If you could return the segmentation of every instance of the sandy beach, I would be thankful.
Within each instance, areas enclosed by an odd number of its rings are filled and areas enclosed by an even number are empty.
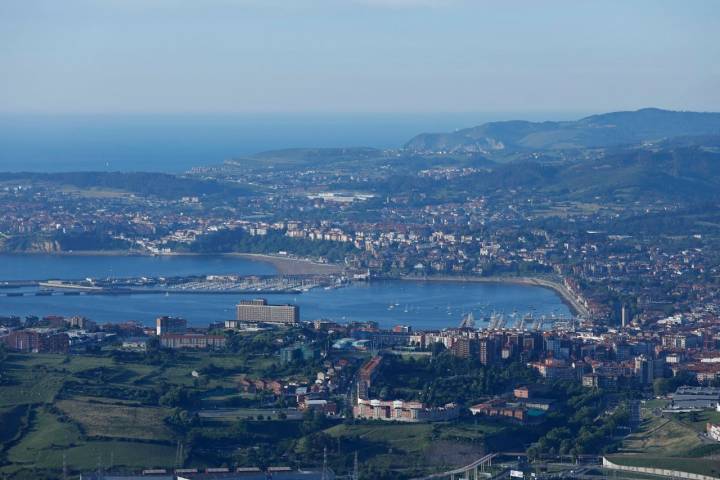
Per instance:
[[[280,256],[261,254],[239,253],[224,254],[226,255],[239,257],[254,261],[258,261],[272,264],[277,269],[280,274],[289,275],[307,275],[340,273],[343,270],[341,266],[333,264],[318,263],[311,260]]]

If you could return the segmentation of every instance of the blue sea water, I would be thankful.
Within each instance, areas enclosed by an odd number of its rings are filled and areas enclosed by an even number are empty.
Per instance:
[[[388,327],[398,324],[408,324],[418,329],[440,328],[457,326],[465,313],[472,313],[478,320],[489,317],[493,312],[517,315],[518,320],[523,314],[569,316],[570,312],[553,291],[538,287],[520,285],[450,282],[414,282],[398,280],[355,284],[348,287],[330,290],[317,289],[301,294],[268,295],[269,302],[298,304],[303,320],[326,318],[336,321],[377,321],[381,326]],[[220,295],[147,294],[124,296],[42,296],[0,297],[0,315],[82,315],[102,323],[132,320],[150,324],[161,314],[186,317],[191,325],[203,326],[211,322],[233,318],[235,306],[240,299],[252,298],[252,295]],[[262,274],[274,272],[273,267],[263,263],[236,258],[204,256],[196,257],[50,256],[35,255],[31,256],[0,256],[0,280],[15,278],[75,278],[113,276],[176,275],[222,273]]]
[[[344,147],[363,146],[379,148],[398,148],[418,133],[448,131],[472,126],[489,121],[515,119],[542,120],[551,119],[558,120],[578,118],[583,115],[573,113],[534,113],[368,114],[303,114],[145,115],[42,115],[0,114],[0,171],[153,171],[179,173],[196,166],[219,164],[225,160],[268,150],[302,147]]]
[[[21,254],[0,254],[0,280],[28,280],[106,278],[151,276],[149,277],[221,274],[256,275],[271,275],[278,272],[273,265],[266,262],[254,261],[239,257],[211,255],[173,256],[152,256],[78,255]]]

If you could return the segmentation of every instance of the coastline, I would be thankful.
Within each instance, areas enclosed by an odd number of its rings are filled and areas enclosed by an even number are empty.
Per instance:
[[[335,264],[325,264],[306,259],[265,254],[230,252],[226,253],[209,253],[177,252],[154,254],[145,251],[123,250],[85,250],[83,251],[54,251],[50,252],[38,251],[8,252],[0,252],[0,255],[17,256],[29,256],[38,255],[78,257],[96,256],[115,257],[181,257],[185,256],[192,257],[229,257],[242,258],[250,261],[269,264],[273,266],[279,275],[308,275],[340,273],[343,267]]]
[[[188,252],[177,252],[158,254],[153,254],[141,251],[118,250],[91,251],[71,251],[49,252],[36,251],[26,252],[0,252],[0,255],[18,255],[85,256],[113,256],[176,257],[187,256],[200,257],[204,256],[213,257],[234,257],[272,265],[279,275],[311,275],[334,274],[342,272],[342,266],[335,264],[327,264],[305,259],[267,254],[234,252],[211,254]],[[562,283],[547,278],[526,276],[497,276],[485,277],[463,276],[425,276],[421,277],[403,276],[390,276],[381,278],[391,280],[433,282],[466,282],[508,284],[514,284],[540,287],[552,290],[557,294],[574,315],[588,317],[589,313],[585,307],[577,301]]]
[[[485,283],[508,284],[514,284],[540,287],[552,290],[557,294],[574,315],[579,315],[585,317],[589,317],[589,313],[585,307],[577,301],[562,283],[542,277],[514,276],[502,276],[480,277],[458,276],[440,276],[418,277],[401,276],[393,278],[398,280],[409,281],[440,282],[464,282]]]
[[[228,253],[220,255],[243,258],[253,261],[257,261],[271,264],[277,269],[279,274],[294,275],[332,274],[342,272],[342,267],[336,264],[331,264],[321,263],[306,259],[265,254],[245,253]]]

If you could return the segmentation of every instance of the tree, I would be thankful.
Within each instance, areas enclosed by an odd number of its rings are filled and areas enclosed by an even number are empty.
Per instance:
[[[435,342],[431,345],[431,349],[432,357],[436,357],[441,353],[446,350],[445,346],[443,343],[439,342]]]
[[[695,377],[686,371],[682,371],[670,378],[658,378],[653,383],[653,390],[656,395],[665,395],[676,390],[679,386],[688,384],[693,385],[698,383]]]
[[[327,420],[322,412],[320,412],[315,409],[310,409],[305,412],[303,416],[303,420],[301,426],[301,431],[306,434],[312,433],[324,429],[327,425]]]
[[[336,443],[330,436],[322,432],[317,432],[305,436],[298,440],[294,449],[297,454],[314,461],[319,458],[321,458],[325,449],[330,450]]]
[[[1,342],[0,345],[0,384],[3,384],[6,380],[3,375],[4,365],[6,361],[7,357],[7,353],[5,347]]]
[[[197,395],[193,392],[186,388],[180,387],[172,387],[159,397],[159,404],[163,406],[176,407],[181,407],[191,409],[196,407],[199,402]]]
[[[664,396],[672,391],[672,384],[670,379],[664,378],[656,378],[653,383],[653,391],[656,396]]]

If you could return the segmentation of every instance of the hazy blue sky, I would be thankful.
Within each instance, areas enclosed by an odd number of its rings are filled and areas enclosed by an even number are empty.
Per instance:
[[[459,112],[603,111],[653,106],[676,109],[720,110],[720,1],[607,0],[597,1],[565,0],[155,0],[1,0],[0,5],[0,112]]]

